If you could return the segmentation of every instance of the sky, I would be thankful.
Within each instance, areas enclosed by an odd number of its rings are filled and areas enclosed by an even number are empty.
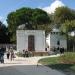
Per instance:
[[[24,7],[37,8],[44,8],[51,5],[51,3],[55,1],[56,0],[1,0],[0,3],[0,21],[1,21],[6,24],[6,20],[7,16],[9,13],[14,11],[20,8]],[[75,11],[75,0],[59,0],[61,1],[67,6],[70,8],[74,9]]]

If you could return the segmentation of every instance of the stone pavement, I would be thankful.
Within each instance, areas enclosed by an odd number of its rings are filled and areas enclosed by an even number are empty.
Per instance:
[[[5,63],[4,64],[0,64],[0,75],[66,75],[64,74],[63,73],[53,69],[47,67],[42,65],[37,66],[37,63],[39,59],[49,57],[55,57],[60,55],[53,55],[51,56],[45,56],[39,57],[41,56],[37,57],[31,57],[27,58],[17,57],[14,59],[14,61],[7,60],[5,57]]]
[[[61,56],[59,54],[57,55],[46,56],[42,56],[32,57],[25,58],[21,57],[17,57],[16,55],[16,59],[15,57],[13,61],[12,62],[9,58],[9,61],[6,57],[6,54],[4,58],[5,58],[4,60],[4,64],[5,66],[18,65],[37,65],[39,59],[40,60],[42,58],[50,57],[54,57]],[[0,64],[0,68],[2,65],[3,64]]]

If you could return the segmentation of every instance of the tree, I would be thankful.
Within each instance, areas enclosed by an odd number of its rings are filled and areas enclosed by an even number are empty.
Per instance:
[[[71,32],[75,30],[75,20],[69,21],[70,20],[66,20],[61,26],[60,28],[62,33],[65,34],[65,35],[67,39],[67,50],[71,49],[69,48],[71,45],[69,42],[70,38],[71,38],[73,37],[69,37],[69,32]]]
[[[70,32],[74,30],[75,30],[75,20],[70,20],[72,21],[66,20],[61,26],[61,31],[65,33],[66,32]]]
[[[32,17],[34,28],[35,29],[39,29],[38,26],[41,25],[39,26],[44,25],[45,25],[45,26],[49,24],[51,21],[49,17],[46,12],[40,9],[38,9],[36,8],[32,14],[33,16]]]
[[[61,7],[57,8],[54,14],[54,21],[55,23],[60,25],[61,24],[65,22],[66,20],[71,21],[71,20],[75,20],[75,11],[67,7]]]
[[[60,28],[62,33],[66,36],[67,40],[67,51],[69,47],[69,37],[68,33],[73,30],[75,29],[75,11],[67,7],[60,7],[58,8],[57,8],[53,16],[54,17],[53,20],[54,18],[54,23],[58,25],[56,26]]]
[[[4,24],[0,21],[0,44],[9,43],[9,41],[8,30]]]
[[[16,30],[19,25],[25,24],[25,29],[32,30],[32,29],[37,29],[37,30],[40,29],[39,26],[45,26],[43,27],[43,30],[47,30],[46,28],[50,27],[48,25],[49,25],[50,22],[49,16],[47,15],[47,13],[44,11],[43,10],[39,9],[36,8],[36,9],[31,9],[31,8],[22,8],[17,10],[14,12],[9,13],[7,17],[8,29],[9,29],[10,34],[12,34],[10,38],[11,38],[11,40],[12,42],[16,42]],[[48,27],[47,26],[48,26]],[[46,28],[45,28],[46,27]],[[42,28],[41,29],[42,29]]]

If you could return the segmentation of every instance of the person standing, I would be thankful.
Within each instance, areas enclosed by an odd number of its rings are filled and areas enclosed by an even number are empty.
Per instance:
[[[10,51],[8,49],[7,54],[7,59],[9,59],[10,55]]]
[[[61,47],[60,49],[60,53],[63,54],[64,54],[64,47]]]
[[[13,48],[10,48],[10,57],[11,61],[14,60],[14,53]]]
[[[23,53],[23,57],[25,57],[25,51],[24,49],[22,55]]]
[[[25,52],[26,57],[29,57],[27,48]]]
[[[0,49],[0,62],[3,63],[4,63],[4,58],[5,48],[4,50],[3,45]]]

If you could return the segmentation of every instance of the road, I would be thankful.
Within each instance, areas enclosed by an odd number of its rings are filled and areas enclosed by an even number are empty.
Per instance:
[[[37,61],[41,58],[45,58],[43,57],[32,57],[28,58],[15,58],[14,61],[7,60],[5,57],[5,63],[4,64],[0,64],[0,75],[66,75],[62,73],[53,69],[47,67],[42,65],[37,66]]]
[[[16,66],[3,67],[0,68],[0,75],[63,75],[65,74],[60,74],[62,73],[55,70],[51,70],[49,67],[49,69],[46,67],[42,66],[38,66],[38,67],[33,65],[29,66],[31,65],[26,66],[28,65],[16,65],[18,66],[14,65]]]

